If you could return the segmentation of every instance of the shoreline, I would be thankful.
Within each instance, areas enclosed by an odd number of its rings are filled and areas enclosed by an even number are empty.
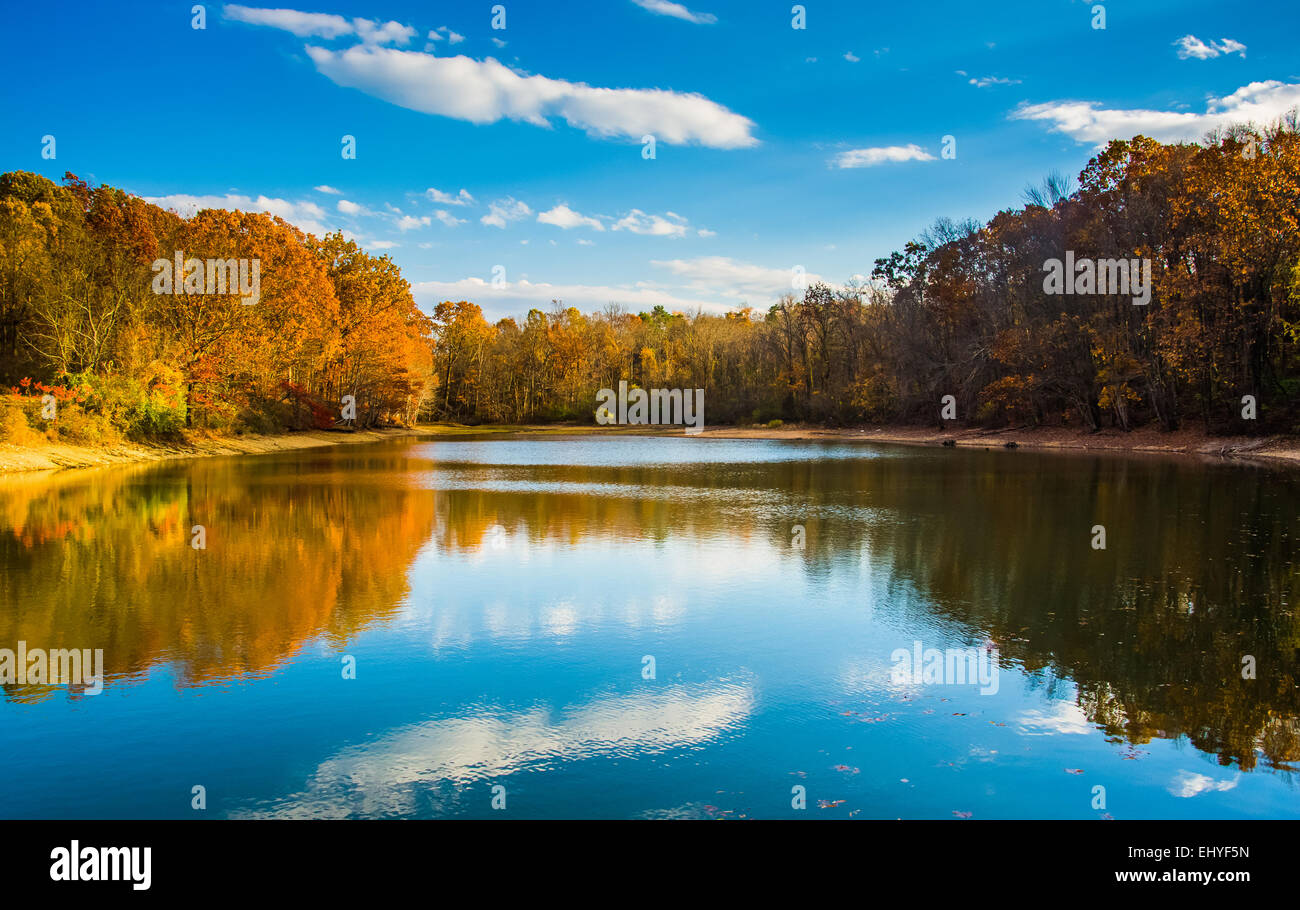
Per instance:
[[[494,434],[568,435],[590,429],[580,425],[497,425],[425,424],[410,428],[390,428],[366,430],[313,430],[274,434],[246,434],[238,436],[221,436],[187,432],[183,440],[164,443],[122,442],[108,446],[96,447],[47,442],[32,447],[0,442],[0,477],[45,472],[55,472],[116,465],[140,464],[174,460],[241,455],[257,455],[408,438],[433,439]]]
[[[829,428],[794,424],[775,428],[722,426],[707,428],[686,438],[853,441],[920,446],[1023,448],[1044,451],[1130,455],[1168,455],[1218,459],[1257,460],[1300,466],[1300,437],[1211,436],[1195,426],[1168,433],[1148,426],[1127,432],[1107,428],[1094,434],[1066,428],[1032,428],[939,430],[932,427],[867,427]],[[407,438],[431,439],[492,435],[633,435],[640,436],[685,435],[677,428],[666,434],[658,427],[600,427],[580,424],[498,425],[425,424],[410,428],[345,431],[318,430],[275,435],[211,436],[192,434],[182,442],[160,444],[124,443],[102,448],[53,443],[31,446],[0,444],[0,476],[205,457],[266,454]]]
[[[1067,428],[1028,428],[939,430],[932,427],[862,427],[831,429],[816,427],[795,426],[788,428],[719,428],[699,434],[700,438],[758,438],[804,440],[850,440],[931,447],[949,444],[959,448],[1023,448],[1037,451],[1131,455],[1164,455],[1235,460],[1258,459],[1300,466],[1300,438],[1281,436],[1211,436],[1200,427],[1187,427],[1170,433],[1146,426],[1127,432],[1109,428],[1093,433]]]
[[[0,444],[0,475],[36,472],[52,472],[124,464],[134,464],[183,459],[237,455],[254,455],[378,441],[420,435],[415,430],[379,430],[335,431],[321,430],[290,433],[279,435],[248,434],[241,436],[219,436],[189,435],[184,441],[154,444],[127,442],[105,447],[91,447],[57,443],[28,446]]]

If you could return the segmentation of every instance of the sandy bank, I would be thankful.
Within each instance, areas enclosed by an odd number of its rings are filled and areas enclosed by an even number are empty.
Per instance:
[[[873,427],[830,429],[815,427],[790,426],[770,429],[765,427],[720,427],[707,430],[696,438],[734,438],[854,440],[917,445],[938,446],[948,442],[959,447],[1018,447],[1037,449],[1082,450],[1276,459],[1300,464],[1300,439],[1285,437],[1211,436],[1199,428],[1190,427],[1169,433],[1147,426],[1128,432],[1110,429],[1092,433],[1067,428],[981,429],[941,430],[923,427]]]
[[[372,442],[423,434],[412,430],[361,430],[357,431],[308,431],[279,435],[208,436],[189,434],[183,442],[156,445],[132,443],[96,448],[56,443],[45,443],[35,446],[0,445],[0,474],[156,461],[171,459],[246,454],[260,454],[337,445]]]

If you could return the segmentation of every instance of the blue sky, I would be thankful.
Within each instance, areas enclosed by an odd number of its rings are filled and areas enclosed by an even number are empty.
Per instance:
[[[806,1],[806,29],[792,29],[792,2],[761,0],[589,0],[503,0],[505,29],[492,29],[493,3],[287,0],[294,8],[206,3],[206,29],[193,29],[192,2],[11,3],[0,47],[5,98],[0,167],[109,183],[186,213],[198,205],[270,210],[311,231],[341,228],[372,251],[391,254],[428,310],[441,299],[473,299],[492,317],[520,314],[557,298],[588,311],[615,302],[634,312],[659,304],[678,310],[766,307],[790,288],[792,267],[840,285],[941,217],[986,219],[1054,169],[1074,177],[1105,138],[1143,133],[1167,140],[1195,139],[1224,121],[1273,118],[1300,103],[1299,3],[1206,0],[1104,0],[1106,28],[1093,28],[1095,0],[938,0],[922,3]],[[343,135],[355,136],[356,159],[341,156]],[[656,136],[654,159],[642,157],[645,134]],[[55,160],[41,157],[46,135],[55,136]],[[943,158],[944,136],[954,137],[956,158]]]

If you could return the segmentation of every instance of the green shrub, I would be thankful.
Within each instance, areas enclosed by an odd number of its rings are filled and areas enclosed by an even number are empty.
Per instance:
[[[293,424],[293,409],[288,403],[279,401],[255,400],[238,413],[237,426],[247,432],[258,434],[277,434]]]
[[[82,406],[68,403],[59,406],[56,419],[50,422],[50,426],[56,430],[60,441],[89,446],[98,446],[119,442],[121,435],[110,419],[102,413],[86,410]]]
[[[136,439],[148,439],[175,435],[186,426],[187,407],[179,370],[155,361],[141,377],[101,376],[90,374],[69,374],[61,378],[66,385],[76,391],[81,402],[80,406],[88,416],[96,418],[97,427],[76,420],[68,431],[76,435],[76,441],[92,444],[111,440],[115,436],[123,435]]]

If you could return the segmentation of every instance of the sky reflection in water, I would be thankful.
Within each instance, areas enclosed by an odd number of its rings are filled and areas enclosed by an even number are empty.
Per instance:
[[[491,816],[491,787],[506,787],[508,817],[1100,818],[1300,817],[1292,769],[1299,757],[1295,543],[1300,487],[1292,473],[1253,465],[746,440],[494,438],[381,445],[0,480],[0,646],[104,648],[106,692],[78,698],[61,689],[9,685],[0,708],[0,816],[191,817],[191,787],[206,786],[209,816]],[[992,648],[1000,668],[998,690],[894,681],[890,654],[919,640],[928,648]],[[207,550],[189,548],[191,525],[207,527]],[[1092,525],[1107,526],[1107,550],[1091,549]],[[1241,680],[1242,655],[1255,657],[1259,679]],[[791,809],[793,786],[806,787],[808,810]],[[342,656],[356,658],[357,679],[342,679]],[[644,657],[654,657],[656,679],[642,678]],[[795,524],[806,528],[804,549],[793,546]]]

